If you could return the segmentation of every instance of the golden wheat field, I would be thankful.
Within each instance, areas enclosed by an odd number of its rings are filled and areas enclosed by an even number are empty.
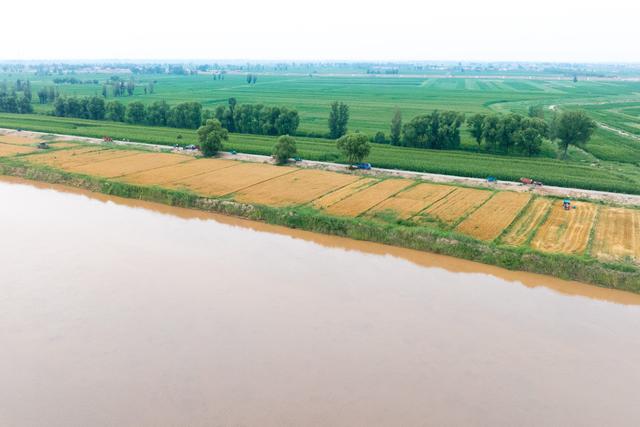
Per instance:
[[[131,183],[145,185],[159,185],[168,184],[225,168],[236,166],[238,163],[232,160],[214,159],[195,159],[172,165],[134,173],[123,176],[120,180]]]
[[[426,183],[421,183],[397,194],[387,199],[372,209],[372,213],[379,212],[390,211],[396,215],[401,219],[408,219],[421,211],[444,197],[456,188],[451,186]]]
[[[525,193],[505,192],[497,192],[492,198],[470,215],[458,225],[457,230],[462,233],[472,236],[481,240],[489,241],[493,240],[497,237],[511,224],[518,214],[530,200],[531,196]]]
[[[373,178],[361,178],[348,185],[327,194],[313,201],[312,206],[319,209],[327,208],[345,198],[360,191],[378,181]]]
[[[387,179],[351,195],[334,204],[327,208],[327,212],[333,214],[338,215],[355,217],[365,212],[390,197],[409,186],[413,184],[413,181],[406,179]]]
[[[12,156],[13,155],[30,153],[36,150],[36,148],[27,146],[15,145],[4,144],[0,143],[0,157]]]
[[[630,259],[636,262],[640,262],[640,211],[636,209],[631,209],[607,207],[601,209],[596,227],[592,251],[592,255],[604,260],[617,260]]]
[[[467,188],[457,188],[457,189],[435,203],[425,210],[425,213],[447,223],[454,223],[466,213],[480,205],[492,195],[492,191]]]
[[[118,155],[118,153],[113,153],[114,157],[108,158],[96,159],[93,161],[71,166],[65,167],[68,171],[98,176],[106,178],[111,178],[166,166],[173,165],[193,159],[191,157],[183,155],[160,153],[149,153],[140,152],[130,155]]]
[[[280,167],[267,164],[251,163],[238,163],[231,167],[219,169],[211,172],[174,181],[169,186],[175,188],[184,188],[208,196],[224,196],[241,190],[248,187],[279,176],[296,171],[296,168],[282,166]]]
[[[501,238],[504,243],[514,246],[519,246],[525,244],[531,236],[533,232],[542,220],[552,206],[552,200],[546,198],[538,197],[531,202],[523,213],[513,224],[508,232]]]
[[[539,250],[547,252],[578,254],[584,253],[588,243],[590,234],[597,211],[597,206],[591,203],[581,202],[574,203],[575,208],[567,211],[563,209],[562,201],[558,200],[554,204],[548,218],[540,227],[532,241],[532,247]]]
[[[296,171],[241,190],[235,195],[235,199],[241,202],[247,202],[278,206],[305,204],[330,192],[348,185],[358,180],[357,175],[343,174],[319,170],[307,169],[301,169]]]
[[[0,143],[3,143],[17,145],[34,145],[42,141],[40,138],[29,137],[25,136],[13,135],[0,135]]]

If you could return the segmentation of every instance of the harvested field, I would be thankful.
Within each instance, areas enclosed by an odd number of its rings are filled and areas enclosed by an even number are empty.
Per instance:
[[[531,195],[525,193],[505,192],[497,193],[488,201],[458,225],[457,231],[471,236],[481,240],[492,241],[502,233],[514,220],[518,214],[530,200]]]
[[[467,212],[475,208],[484,202],[492,195],[492,191],[467,188],[459,188],[450,193],[444,198],[435,203],[425,210],[425,213],[438,219],[448,223],[453,223]]]
[[[332,214],[355,217],[372,208],[386,199],[414,183],[414,181],[405,179],[387,179],[354,194],[338,202],[327,208],[327,212]]]
[[[640,210],[606,207],[602,207],[597,222],[591,255],[606,261],[631,259],[635,262],[640,262]]]
[[[110,151],[99,147],[80,147],[75,149],[55,151],[48,151],[41,154],[30,156],[25,159],[32,163],[42,164],[54,167],[61,167],[66,162],[77,161],[84,155],[94,152],[106,152]]]
[[[12,156],[12,155],[29,153],[34,151],[37,149],[34,147],[22,146],[18,145],[0,144],[0,157]]]
[[[553,206],[550,214],[547,220],[539,229],[532,242],[532,248],[547,252],[558,252],[570,254],[579,254],[584,252],[588,243],[590,232],[592,228],[597,211],[597,206],[590,203],[580,202],[574,203],[575,208],[565,212],[562,206],[562,201],[557,201]]]
[[[451,186],[426,183],[422,183],[405,191],[403,191],[384,201],[371,210],[373,212],[392,211],[402,219],[407,219],[418,213],[432,204],[444,197],[456,188]]]
[[[197,159],[173,165],[144,171],[124,176],[120,178],[123,181],[136,184],[147,185],[161,185],[170,183],[221,169],[239,165],[236,161],[231,160],[213,159]]]
[[[301,169],[296,171],[241,190],[235,196],[236,201],[263,204],[274,206],[281,206],[301,204],[307,203],[327,193],[350,184],[358,180],[358,176],[311,169]]]
[[[14,135],[0,135],[0,143],[3,143],[17,145],[34,145],[42,141],[38,138],[22,136]]]
[[[525,244],[535,229],[546,214],[552,205],[552,200],[550,199],[538,197],[527,208],[526,212],[520,217],[506,235],[501,239],[504,243],[515,246],[519,246]]]
[[[192,157],[183,155],[162,153],[128,152],[119,150],[120,152],[112,153],[118,157],[106,159],[97,159],[94,161],[73,166],[64,165],[64,169],[73,172],[109,178],[117,177],[142,171],[173,165],[193,159]],[[129,153],[129,155],[121,156],[122,153]],[[95,157],[89,155],[86,157]]]
[[[245,188],[259,183],[297,170],[296,168],[256,163],[239,163],[235,166],[221,169],[215,171],[175,181],[167,186],[175,188],[185,188],[206,196],[222,196],[239,191]]]
[[[351,195],[367,187],[378,180],[371,178],[362,178],[348,185],[321,197],[313,201],[313,207],[320,209],[326,208]]]
[[[47,143],[53,148],[57,148],[55,149],[63,148],[67,148],[76,147],[80,144],[72,142],[67,142],[63,141],[61,142],[55,141],[54,141]]]

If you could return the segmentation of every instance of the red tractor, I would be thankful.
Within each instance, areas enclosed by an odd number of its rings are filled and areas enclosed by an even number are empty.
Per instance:
[[[105,136],[101,139],[103,139],[103,142],[113,142],[113,139],[112,138],[108,136]]]

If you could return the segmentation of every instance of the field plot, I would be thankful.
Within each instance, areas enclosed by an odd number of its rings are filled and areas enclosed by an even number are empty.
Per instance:
[[[640,262],[640,210],[607,207],[603,207],[598,218],[591,255],[606,261],[631,259],[636,262]]]
[[[80,148],[66,150],[54,151],[48,151],[44,153],[27,157],[26,160],[32,163],[41,164],[54,167],[61,167],[66,163],[77,162],[84,155],[91,153],[98,152],[102,155],[106,155],[110,151],[101,147],[78,147]]]
[[[447,223],[453,223],[467,212],[475,208],[487,200],[493,193],[487,190],[482,190],[467,188],[458,188],[442,199],[432,205],[423,212]]]
[[[520,217],[506,235],[502,239],[503,242],[509,245],[518,246],[525,244],[535,229],[552,206],[552,200],[544,198],[536,198],[527,208],[526,212]]]
[[[167,186],[177,188],[185,188],[207,196],[222,196],[239,191],[245,188],[279,176],[290,173],[298,169],[290,167],[282,167],[265,164],[253,163],[239,163],[235,166],[220,169],[213,172],[203,174],[183,179],[177,180]]]
[[[28,137],[24,136],[10,135],[0,135],[0,143],[3,143],[17,145],[34,145],[42,141],[38,138]]]
[[[176,164],[187,161],[192,159],[192,157],[178,154],[158,153],[144,153],[132,151],[128,155],[107,159],[98,160],[74,166],[65,166],[64,168],[72,172],[93,175],[108,178],[112,178],[137,172]]]
[[[244,189],[235,195],[236,201],[263,204],[274,206],[283,206],[307,203],[327,193],[350,184],[358,180],[357,176],[319,170],[307,169],[302,169],[295,172],[284,175]]]
[[[456,188],[451,186],[426,183],[422,183],[405,191],[403,191],[384,201],[371,210],[373,212],[392,211],[402,219],[407,219],[411,217],[444,197]]]
[[[16,145],[2,144],[0,142],[0,157],[12,156],[12,155],[29,153],[34,151],[37,149],[34,147]]]
[[[321,197],[313,201],[313,207],[320,209],[324,209],[353,194],[360,191],[378,181],[373,178],[362,178],[348,185]]]
[[[53,148],[57,148],[55,149],[63,148],[67,148],[76,147],[80,144],[74,142],[62,141],[54,141],[47,143]]]
[[[332,214],[355,217],[363,213],[368,210],[412,184],[413,181],[405,179],[387,179],[354,194],[334,204],[327,208],[327,212]]]
[[[170,183],[217,170],[238,165],[237,161],[218,159],[198,159],[196,160],[187,161],[178,164],[144,171],[124,176],[120,178],[123,181],[136,184],[147,185],[161,185]]]
[[[458,225],[457,230],[462,233],[469,235],[481,240],[492,241],[502,233],[504,229],[510,225],[519,213],[529,201],[531,196],[525,193],[505,192],[498,192],[488,202],[483,205]]]
[[[593,204],[581,202],[575,203],[576,209],[565,211],[562,206],[562,201],[557,201],[553,206],[547,221],[542,225],[536,234],[532,242],[532,248],[547,252],[558,252],[570,254],[578,254],[584,252],[588,243],[590,232],[592,228],[597,211],[597,206]]]

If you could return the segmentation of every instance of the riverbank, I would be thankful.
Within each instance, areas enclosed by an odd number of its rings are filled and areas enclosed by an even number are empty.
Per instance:
[[[45,166],[30,164],[16,157],[0,159],[0,173],[32,180],[65,185],[101,193],[235,216],[266,223],[360,240],[364,240],[436,253],[484,263],[509,269],[550,275],[560,278],[594,284],[601,286],[640,293],[640,273],[637,267],[628,264],[608,263],[582,256],[545,253],[524,247],[515,247],[477,240],[452,230],[444,230],[400,222],[381,222],[374,218],[360,217],[353,218],[330,215],[307,206],[287,207],[276,207],[253,203],[243,203],[226,198],[206,197],[183,190],[140,185],[64,171]]]

